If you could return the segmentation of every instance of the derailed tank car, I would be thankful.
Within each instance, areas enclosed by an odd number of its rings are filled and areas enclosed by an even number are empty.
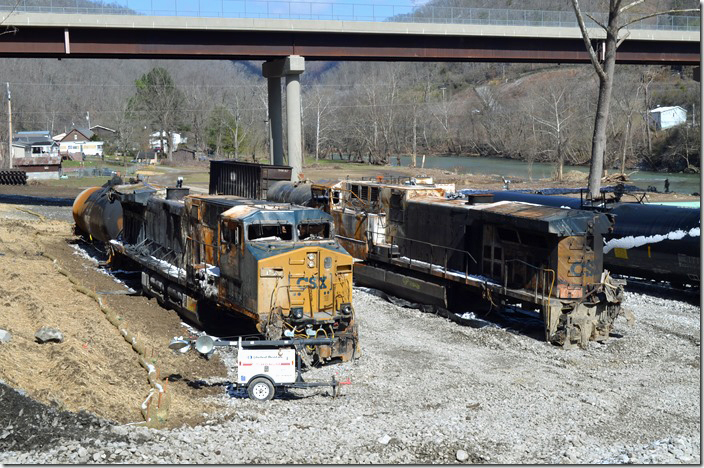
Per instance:
[[[109,198],[123,207],[122,234],[107,243],[113,257],[129,259],[142,267],[142,284],[145,292],[197,323],[204,323],[207,313],[233,314],[250,319],[267,339],[290,337],[334,337],[333,345],[319,345],[310,353],[320,361],[337,358],[351,360],[357,348],[357,331],[352,304],[352,257],[336,242],[331,217],[320,210],[228,196],[188,195],[180,200],[156,197],[156,189],[143,185],[110,187]]]
[[[328,211],[333,216],[341,245],[362,262],[355,265],[355,281],[414,301],[446,307],[467,304],[468,297],[480,295],[492,304],[516,305],[522,309],[539,311],[544,323],[546,340],[567,347],[586,344],[589,340],[603,341],[608,338],[613,322],[621,311],[622,283],[611,279],[603,268],[602,237],[612,226],[611,218],[600,213],[540,206],[516,202],[494,202],[488,197],[477,197],[470,200],[447,200],[443,188],[430,185],[404,185],[365,181],[344,181],[331,184],[312,184],[309,204]]]

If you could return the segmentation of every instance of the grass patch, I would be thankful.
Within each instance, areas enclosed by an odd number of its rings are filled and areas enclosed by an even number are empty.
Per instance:
[[[314,157],[304,157],[304,167],[316,167],[316,165],[321,167],[325,166],[344,165],[348,167],[358,167],[369,166],[369,164],[365,162],[361,163],[353,162],[349,162],[345,159],[342,160],[338,159],[331,160],[329,159],[319,159],[317,162]]]
[[[55,187],[78,188],[85,188],[97,186],[101,186],[107,182],[112,177],[102,176],[98,176],[94,177],[80,177],[54,180],[56,179],[46,180],[42,180],[42,185],[45,185]]]
[[[63,168],[84,167],[97,167],[97,162],[95,161],[82,161],[64,160],[61,164]]]
[[[185,174],[183,175],[184,185],[209,185],[209,173],[205,172],[206,173],[199,173]]]

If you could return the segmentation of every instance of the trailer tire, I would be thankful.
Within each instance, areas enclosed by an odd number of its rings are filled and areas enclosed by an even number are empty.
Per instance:
[[[275,392],[274,387],[270,380],[264,377],[260,377],[252,380],[248,386],[247,389],[250,399],[258,401],[264,401],[271,400],[273,397]]]

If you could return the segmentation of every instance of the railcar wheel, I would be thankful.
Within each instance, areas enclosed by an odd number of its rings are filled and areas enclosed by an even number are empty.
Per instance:
[[[250,399],[258,401],[264,401],[271,400],[274,395],[274,387],[272,383],[266,378],[261,377],[255,379],[249,384],[247,389]]]

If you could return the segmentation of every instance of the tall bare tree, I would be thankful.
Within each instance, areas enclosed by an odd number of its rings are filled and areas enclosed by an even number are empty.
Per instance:
[[[553,141],[556,167],[556,176],[558,181],[562,183],[563,177],[563,171],[565,160],[565,153],[564,149],[567,124],[573,114],[570,104],[570,96],[566,96],[566,87],[561,90],[555,91],[550,91],[549,96],[543,98],[544,116],[538,115],[533,115],[533,119],[542,127],[542,132],[547,135]]]
[[[601,61],[594,49],[578,0],[571,0],[588,54],[599,80],[599,91],[592,142],[591,159],[588,189],[590,198],[594,199],[599,196],[604,162],[604,155],[606,148],[606,137],[610,104],[616,60],[616,50],[628,36],[628,32],[620,36],[621,32],[631,24],[660,15],[685,12],[699,11],[696,9],[671,10],[645,14],[633,19],[624,19],[626,11],[644,3],[646,0],[636,0],[626,3],[622,0],[608,0],[608,18],[606,24],[594,17],[587,16],[604,30],[606,35],[603,45]]]

